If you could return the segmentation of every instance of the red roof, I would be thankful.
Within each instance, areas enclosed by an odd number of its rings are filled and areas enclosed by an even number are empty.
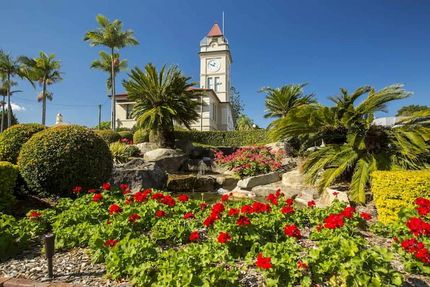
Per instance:
[[[214,37],[218,36],[222,36],[223,34],[218,24],[216,22],[212,27],[208,34],[207,35],[207,36]]]

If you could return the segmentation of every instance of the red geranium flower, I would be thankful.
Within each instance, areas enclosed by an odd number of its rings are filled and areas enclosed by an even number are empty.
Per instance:
[[[203,224],[207,227],[210,227],[215,221],[219,219],[219,218],[218,214],[214,213],[212,213],[204,220]]]
[[[429,264],[430,262],[430,255],[428,249],[424,247],[415,252],[415,257],[422,262],[425,263]]]
[[[346,218],[352,218],[354,214],[355,210],[356,209],[350,206],[347,207],[345,207],[343,211],[340,213]]]
[[[218,242],[223,244],[229,242],[227,241],[231,241],[232,238],[229,233],[225,232],[220,232],[218,238],[217,237]]]
[[[195,231],[191,232],[191,233],[189,237],[189,240],[192,241],[196,241],[200,239],[200,236],[198,231]]]
[[[281,210],[282,213],[285,214],[290,214],[294,213],[294,208],[292,206],[288,205],[284,206],[283,206]]]
[[[109,214],[112,214],[110,215],[122,212],[122,208],[118,205],[116,204],[112,204],[111,206],[110,204],[109,210]]]
[[[224,205],[221,203],[218,203],[214,204],[212,208],[212,212],[216,213],[220,213],[224,211],[225,209]]]
[[[40,212],[36,211],[31,211],[28,216],[29,216],[30,219],[39,219],[37,218],[41,217],[42,214]]]
[[[155,214],[155,216],[161,218],[161,217],[165,217],[166,215],[166,213],[162,210],[157,210]]]
[[[250,214],[254,212],[254,210],[252,206],[250,205],[243,205],[241,208],[241,212],[245,214]]]
[[[307,202],[307,206],[311,208],[315,206],[316,204],[317,203],[313,200]]]
[[[89,188],[88,193],[95,193],[98,191],[95,189],[90,189]]]
[[[229,194],[223,194],[221,198],[221,201],[224,202],[228,200],[229,200]]]
[[[329,229],[333,229],[343,227],[344,223],[344,220],[343,215],[339,214],[331,214],[323,221],[325,222],[324,227]]]
[[[152,199],[156,200],[160,200],[160,199],[164,198],[164,195],[161,193],[155,193],[152,195]]]
[[[252,204],[252,208],[253,212],[258,213],[271,212],[271,208],[269,204],[265,204],[257,201]]]
[[[203,210],[207,208],[208,206],[209,205],[205,202],[202,202],[202,204],[201,202],[199,206],[201,210]]]
[[[308,267],[309,266],[305,263],[301,261],[298,261],[297,264],[297,268],[302,269],[307,269]]]
[[[333,194],[336,198],[339,193],[340,192],[338,192],[333,192]]]
[[[420,218],[416,217],[413,217],[409,219],[406,224],[410,231],[410,232],[416,236],[425,235],[425,236],[429,236],[430,234],[430,224],[424,221]]]
[[[111,247],[111,248],[115,246],[118,242],[118,240],[114,239],[109,239],[105,241],[104,245],[107,247]]]
[[[264,269],[268,269],[272,267],[271,260],[271,258],[269,257],[263,257],[262,253],[259,253],[257,257],[256,264],[257,267]]]
[[[141,191],[136,192],[133,196],[133,197],[136,202],[140,202],[140,203],[146,200],[148,195],[149,194]]]
[[[130,215],[129,218],[128,218],[131,223],[133,223],[141,218],[141,216],[136,213],[134,213]]]
[[[192,212],[188,212],[183,215],[183,219],[186,219],[195,218],[195,216]]]
[[[286,204],[290,206],[293,205],[294,201],[294,199],[290,198],[288,198],[285,202]]]
[[[231,216],[235,216],[240,214],[240,210],[236,208],[230,208],[228,212],[228,215]]]
[[[83,188],[80,186],[75,186],[72,190],[74,193],[79,194],[80,194]]]
[[[121,190],[123,194],[127,194],[131,192],[131,191],[128,184],[120,184],[120,190]]]
[[[284,227],[284,231],[285,235],[289,236],[290,237],[294,237],[298,239],[302,238],[301,237],[301,233],[300,230],[296,225],[292,224],[293,225],[287,225]]]
[[[169,207],[173,207],[177,204],[176,203],[172,196],[166,195],[168,196],[164,196],[161,200],[162,203],[168,205]]]
[[[270,202],[274,205],[277,205],[278,203],[278,196],[277,198],[276,194],[269,194],[266,198],[266,200]]]
[[[110,190],[111,188],[111,187],[110,183],[103,183],[102,185],[102,189],[105,190]]]
[[[244,216],[240,216],[237,221],[237,225],[240,226],[250,225],[251,223],[251,222],[249,218]]]
[[[414,253],[423,248],[424,248],[424,244],[421,242],[420,242],[414,238],[410,238],[412,239],[407,239],[401,242],[401,245],[404,250],[410,253]]]
[[[371,214],[365,212],[361,212],[360,215],[361,218],[367,221],[372,219],[372,218]]]
[[[101,193],[97,193],[93,195],[92,199],[94,202],[98,202],[102,200],[103,199],[103,195]]]
[[[178,200],[182,202],[185,202],[189,200],[189,197],[187,195],[183,194],[178,196]]]

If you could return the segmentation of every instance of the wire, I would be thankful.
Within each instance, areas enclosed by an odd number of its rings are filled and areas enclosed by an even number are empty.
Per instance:
[[[63,107],[93,107],[91,108],[97,107],[100,105],[98,104],[87,105],[71,104],[63,104],[49,103],[49,105]],[[13,96],[12,99],[18,99],[24,101],[33,103],[33,105],[37,105],[38,104],[33,101],[35,100],[31,100],[26,98],[22,98],[17,96]],[[101,105],[104,106],[104,104]]]

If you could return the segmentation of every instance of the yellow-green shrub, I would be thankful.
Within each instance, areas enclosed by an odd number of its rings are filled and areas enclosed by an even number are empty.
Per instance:
[[[6,210],[14,203],[15,199],[13,195],[13,191],[15,186],[18,175],[18,167],[15,165],[4,161],[0,161],[0,211]]]
[[[144,129],[140,129],[136,131],[133,136],[133,143],[136,144],[146,142],[150,141],[149,140],[149,131],[148,131]]]
[[[397,218],[397,214],[402,208],[409,207],[413,207],[414,201],[417,197],[430,197],[430,170],[421,170],[419,171],[376,171],[371,174],[371,187],[378,214],[378,220],[386,224],[395,221]]]

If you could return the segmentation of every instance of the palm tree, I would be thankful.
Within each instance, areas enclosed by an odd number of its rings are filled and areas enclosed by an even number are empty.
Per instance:
[[[27,79],[33,86],[33,83],[26,73],[22,68],[20,59],[13,59],[13,57],[2,50],[0,50],[0,73],[4,80],[3,85],[6,89],[7,110],[8,120],[8,126],[11,126],[12,120],[12,109],[10,100],[11,94],[11,89],[14,77],[16,76]]]
[[[7,82],[3,81],[0,87],[0,95],[2,96],[2,100],[0,102],[1,107],[2,105],[1,116],[0,132],[2,132],[9,127],[17,122],[12,110],[11,117],[11,124],[5,122],[5,115],[7,110],[5,109],[6,103],[6,97],[8,92],[6,83]],[[10,96],[21,91],[17,90],[13,91],[10,91]],[[15,86],[16,82],[11,81],[11,86]]]
[[[365,202],[365,190],[369,180],[370,173],[376,170],[407,169],[419,169],[426,166],[425,155],[430,151],[427,143],[430,139],[430,115],[420,115],[420,117],[409,117],[391,128],[373,125],[374,113],[385,110],[386,104],[394,100],[406,98],[411,94],[404,90],[402,85],[392,85],[377,91],[370,87],[363,87],[358,89],[350,95],[346,90],[341,90],[341,95],[332,99],[336,106],[330,107],[315,105],[300,108],[289,114],[286,118],[276,121],[271,130],[271,137],[279,139],[287,137],[298,136],[302,141],[302,149],[305,150],[319,141],[324,140],[326,145],[308,154],[303,167],[306,178],[309,183],[318,185],[321,191],[340,179],[350,179],[350,195],[353,200],[361,203]],[[356,106],[355,101],[361,96],[367,94],[367,98]],[[331,139],[335,133],[337,141]]]
[[[129,30],[123,31],[123,26],[121,21],[117,19],[111,22],[104,16],[100,14],[96,16],[96,20],[100,27],[96,30],[87,32],[85,36],[84,41],[89,41],[91,46],[95,46],[102,45],[110,48],[111,56],[111,76],[112,82],[111,91],[112,108],[111,120],[112,128],[114,131],[116,127],[115,102],[115,75],[116,59],[120,58],[115,56],[115,49],[119,49],[118,50],[127,46],[138,45],[138,41],[134,38],[133,31]]]
[[[53,54],[48,55],[44,52],[40,52],[38,58],[34,58],[22,57],[20,59],[24,66],[24,68],[32,80],[37,81],[42,88],[41,92],[38,96],[38,101],[42,101],[42,125],[45,125],[46,121],[46,99],[52,100],[52,93],[47,90],[47,86],[51,85],[57,82],[62,80],[60,69],[61,67],[60,62],[55,59],[55,55]]]
[[[313,94],[305,95],[303,89],[307,84],[292,84],[290,85],[286,85],[279,88],[275,88],[266,87],[261,89],[260,92],[266,93],[266,97],[265,104],[267,113],[263,116],[266,118],[274,117],[276,118],[285,117],[291,110],[300,106],[316,103]]]
[[[103,71],[109,73],[109,78],[108,76],[106,87],[107,85],[107,89],[111,89],[112,87],[112,75],[111,71],[112,67],[112,61],[114,64],[114,69],[115,75],[119,73],[119,72],[127,69],[127,60],[119,60],[119,55],[118,53],[114,53],[114,59],[112,59],[112,55],[109,54],[103,51],[100,51],[99,54],[100,58],[92,62],[91,67],[93,69],[95,69]]]
[[[200,117],[197,111],[199,105],[198,96],[192,89],[193,83],[189,82],[190,78],[183,75],[179,69],[175,66],[169,67],[163,66],[159,72],[152,64],[146,64],[144,71],[138,68],[132,69],[129,75],[129,79],[123,81],[123,85],[127,91],[128,97],[136,102],[133,108],[132,114],[137,121],[137,127],[146,129],[157,135],[158,144],[162,147],[173,147],[174,143],[173,132],[175,123],[182,125],[190,129],[190,125]]]
[[[237,121],[237,130],[241,131],[246,130],[250,130],[254,129],[254,123],[252,119],[247,116],[243,114],[241,115],[240,115]]]

